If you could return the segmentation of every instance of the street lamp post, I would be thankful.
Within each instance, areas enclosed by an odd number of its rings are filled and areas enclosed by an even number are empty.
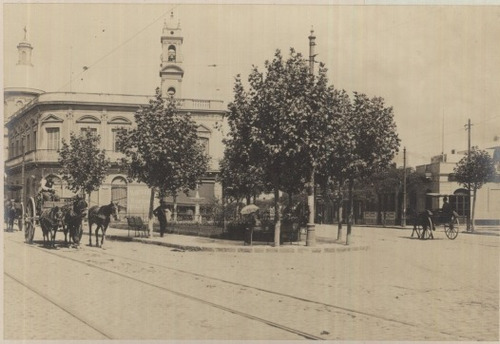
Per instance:
[[[315,212],[314,201],[315,203],[314,194],[315,185],[314,178],[315,169],[314,166],[314,161],[313,166],[309,182],[308,189],[308,204],[310,213],[307,225],[306,246],[316,246],[315,231],[315,223],[314,225]],[[310,72],[312,76],[314,73],[314,63],[315,53],[314,55],[315,39],[314,32],[312,29],[309,38],[309,54]]]
[[[406,166],[406,147],[404,147],[403,152],[403,166],[404,170],[403,177],[403,200],[402,219],[402,227],[405,228],[406,226],[406,212],[407,204],[406,206],[407,200],[406,201],[407,196],[407,192],[406,187],[407,187],[406,182],[407,175]]]

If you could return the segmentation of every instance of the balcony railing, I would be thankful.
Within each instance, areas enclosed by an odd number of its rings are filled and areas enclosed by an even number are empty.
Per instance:
[[[213,100],[190,99],[179,99],[179,104],[181,109],[185,109],[187,110],[191,109],[196,110],[200,109],[207,110],[224,110],[223,107],[223,101]]]

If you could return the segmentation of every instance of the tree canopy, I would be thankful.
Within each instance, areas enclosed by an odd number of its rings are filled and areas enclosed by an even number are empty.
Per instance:
[[[493,179],[496,173],[493,160],[485,150],[481,150],[476,147],[473,147],[457,164],[454,169],[456,181],[461,184],[469,190],[469,192],[472,191],[473,198],[471,220],[469,225],[468,223],[468,229],[474,231],[474,218],[477,190],[481,188],[486,183]]]
[[[134,115],[137,127],[127,132],[122,132],[119,137],[118,145],[120,150],[125,154],[122,164],[130,178],[146,184],[151,188],[157,189],[160,197],[175,196],[180,192],[188,193],[189,189],[194,189],[202,176],[208,168],[209,158],[197,136],[197,126],[188,113],[180,113],[177,108],[177,104],[174,98],[162,98],[161,90],[157,87],[155,99],[150,100],[149,105],[140,108]]]
[[[78,136],[72,132],[70,135],[70,140],[69,145],[63,138],[62,143],[62,147],[59,152],[59,162],[61,166],[61,173],[70,190],[76,193],[83,192],[90,196],[90,193],[97,190],[105,179],[110,162],[106,155],[104,150],[99,150],[100,136],[89,130],[87,130]]]
[[[382,98],[376,97],[369,99],[366,95],[355,92],[352,102],[346,93],[328,85],[325,66],[320,64],[318,75],[312,75],[307,59],[291,48],[289,57],[285,60],[278,49],[272,61],[266,61],[263,73],[255,66],[248,77],[249,90],[245,91],[238,75],[235,85],[235,98],[229,107],[228,121],[231,129],[221,170],[229,170],[243,178],[226,178],[227,181],[235,182],[239,188],[257,185],[256,178],[261,178],[265,189],[274,190],[276,200],[278,191],[284,191],[290,194],[298,193],[308,184],[309,202],[311,206],[312,190],[316,185],[315,179],[323,186],[335,184],[340,186],[348,180],[352,183],[388,166],[398,149],[399,143],[391,107],[386,107]],[[275,232],[279,232],[279,211],[277,211]]]
[[[274,191],[276,203],[279,190],[292,194],[299,192],[310,179],[312,172],[323,151],[325,138],[330,127],[327,118],[326,99],[331,88],[327,85],[326,68],[321,64],[318,77],[311,74],[308,63],[300,53],[291,48],[289,57],[286,61],[278,49],[272,61],[265,61],[264,73],[254,66],[248,78],[249,90],[245,91],[238,76],[235,85],[235,100],[229,105],[228,121],[231,129],[223,162],[223,166],[229,167],[237,174],[244,169],[243,176],[251,177],[236,181],[240,187],[249,181],[254,185],[252,177],[258,176],[262,181],[262,188]],[[279,239],[280,211],[277,203],[276,208],[275,244]]]
[[[481,150],[476,147],[472,147],[470,154],[468,153],[458,162],[454,169],[456,181],[467,188],[470,186],[471,190],[475,190],[479,189],[495,175],[495,167],[492,158],[485,150]]]

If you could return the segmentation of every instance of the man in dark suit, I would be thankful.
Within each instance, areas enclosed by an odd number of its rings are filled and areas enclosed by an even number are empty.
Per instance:
[[[167,224],[167,206],[165,201],[161,200],[159,205],[153,212],[153,213],[158,219],[160,226],[160,236],[163,237],[166,230]]]
[[[445,196],[443,199],[442,211],[443,217],[447,222],[450,222],[452,217],[453,211],[452,207],[448,202],[448,198]]]

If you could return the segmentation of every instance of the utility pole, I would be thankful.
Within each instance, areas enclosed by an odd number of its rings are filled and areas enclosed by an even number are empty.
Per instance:
[[[22,214],[24,215],[25,194],[25,189],[26,185],[25,180],[25,142],[26,134],[23,133],[21,137],[22,158],[21,173],[21,186],[22,184],[21,193],[21,199],[20,199],[22,210],[23,208]],[[21,232],[24,228],[23,227],[24,223],[24,219],[21,220],[23,221],[18,222],[20,227],[19,229]]]
[[[309,180],[308,195],[308,205],[310,213],[307,225],[306,242],[306,246],[316,246],[315,233],[315,226],[314,222],[315,218],[315,183],[314,179],[315,169],[314,165],[316,163],[313,161],[313,166]],[[315,55],[314,53],[315,41],[315,37],[314,32],[311,28],[311,33],[309,37],[309,60],[310,74],[313,75],[314,73],[314,59]]]
[[[466,228],[468,232],[473,230],[473,226],[470,222],[471,220],[470,216],[471,212],[471,196],[470,183],[471,182],[467,183],[468,196],[469,202],[467,212],[467,226]],[[468,146],[467,161],[467,165],[469,169],[470,160],[471,146],[471,129],[472,125],[470,119],[468,119],[468,123],[465,126],[465,130],[469,131],[468,132]]]
[[[406,147],[404,147],[403,152],[403,167],[404,171],[403,176],[403,200],[402,219],[402,228],[406,227],[406,211],[407,205],[406,207],[407,199],[406,201],[407,196],[407,192],[406,187],[407,187],[406,182],[407,177],[406,164]]]

